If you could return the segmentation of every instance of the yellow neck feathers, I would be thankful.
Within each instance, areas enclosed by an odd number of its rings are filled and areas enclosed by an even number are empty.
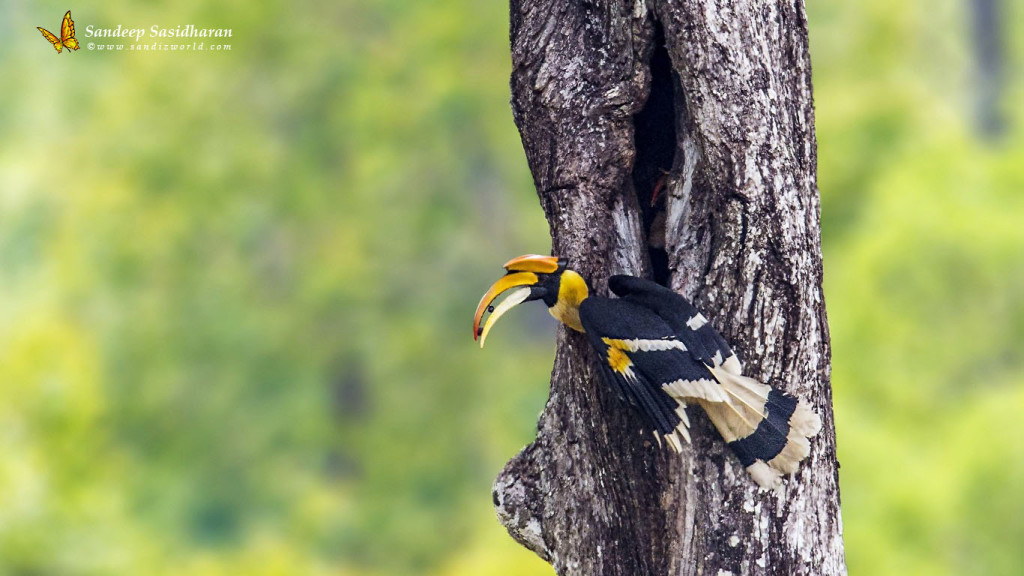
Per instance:
[[[571,270],[565,270],[561,275],[557,303],[549,308],[550,314],[565,325],[579,332],[584,332],[579,316],[579,307],[583,300],[588,297],[589,291],[585,280],[577,273]]]

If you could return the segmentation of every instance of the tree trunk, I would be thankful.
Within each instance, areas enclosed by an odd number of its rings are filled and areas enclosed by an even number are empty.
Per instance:
[[[549,400],[539,420],[537,439],[509,462],[496,481],[494,497],[499,518],[517,540],[548,561],[560,575],[606,575],[845,574],[829,372],[830,348],[823,300],[815,142],[806,21],[803,4],[718,0],[511,0],[512,107],[553,239],[553,253],[566,259],[603,294],[607,276],[622,272],[662,278],[696,304],[731,343],[752,376],[811,401],[825,424],[800,472],[786,479],[781,493],[759,491],[698,407],[690,407],[694,443],[680,456],[653,443],[636,413],[599,380],[585,335],[560,329]],[[656,187],[663,190],[654,209],[650,200]]]

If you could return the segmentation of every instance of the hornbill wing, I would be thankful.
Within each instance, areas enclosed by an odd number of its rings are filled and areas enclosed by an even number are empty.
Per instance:
[[[721,367],[728,372],[738,375],[742,374],[742,367],[737,357],[723,337],[714,329],[703,315],[683,296],[666,287],[651,281],[636,277],[624,275],[617,275],[609,278],[608,284],[611,291],[621,298],[653,311],[658,316],[669,326],[674,336],[684,343],[692,356],[707,366],[716,368]]]
[[[684,297],[667,288],[653,282],[630,276],[614,276],[609,279],[609,288],[624,301],[647,310],[665,323],[675,337],[688,348],[692,360],[706,370],[727,397],[720,400],[702,398],[697,400],[754,480],[763,487],[777,487],[781,481],[781,475],[796,472],[799,462],[808,456],[810,448],[808,439],[820,431],[821,421],[808,402],[742,375],[742,366],[724,339]]]
[[[704,365],[694,360],[666,323],[650,310],[629,301],[590,297],[580,307],[580,319],[591,344],[599,355],[601,370],[607,381],[637,408],[659,439],[662,435],[677,452],[681,450],[680,438],[689,441],[688,420],[685,410],[686,400],[726,401],[726,393]]]

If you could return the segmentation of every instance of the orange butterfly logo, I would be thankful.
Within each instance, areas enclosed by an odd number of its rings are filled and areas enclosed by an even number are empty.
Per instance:
[[[57,52],[60,53],[63,47],[77,51],[80,45],[74,36],[74,24],[72,20],[70,10],[65,15],[61,27],[61,33],[59,38],[47,30],[41,27],[36,28],[41,32],[45,39],[52,43]]]

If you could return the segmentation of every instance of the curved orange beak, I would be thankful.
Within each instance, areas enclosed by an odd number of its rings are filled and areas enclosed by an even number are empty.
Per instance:
[[[508,273],[492,285],[480,300],[474,317],[473,332],[474,340],[479,340],[482,349],[488,333],[497,320],[509,310],[528,299],[532,292],[531,287],[539,282],[538,274],[551,274],[557,272],[562,264],[556,256],[525,255],[513,259],[505,263],[504,267]],[[490,304],[502,293],[517,287],[511,294],[496,307]],[[485,312],[491,313],[481,328],[481,320]]]
[[[536,274],[532,272],[510,272],[493,284],[480,300],[474,318],[473,332],[474,340],[479,340],[481,349],[491,328],[504,313],[528,298],[530,294],[530,289],[525,287],[534,285],[539,281]],[[513,293],[496,308],[490,305],[499,295],[515,287],[523,287]],[[490,313],[482,327],[480,323],[485,311]]]

